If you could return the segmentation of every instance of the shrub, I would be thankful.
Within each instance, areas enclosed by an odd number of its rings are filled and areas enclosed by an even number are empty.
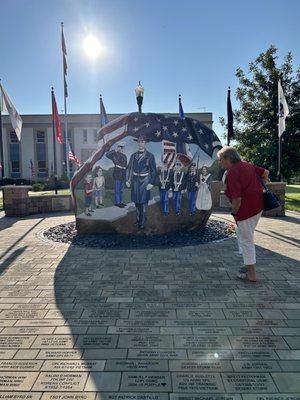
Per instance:
[[[32,186],[32,190],[35,192],[43,191],[44,189],[44,184],[40,182],[36,182],[38,183],[34,183]]]

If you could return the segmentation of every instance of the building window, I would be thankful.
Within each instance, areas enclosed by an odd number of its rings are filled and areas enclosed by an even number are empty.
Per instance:
[[[86,144],[88,143],[88,138],[87,129],[84,129],[83,132],[83,143]]]
[[[37,174],[38,178],[44,178],[48,176],[47,160],[46,145],[46,135],[45,131],[37,131],[36,134],[36,156],[37,170]]]
[[[20,178],[21,174],[20,167],[20,144],[16,134],[13,130],[9,135],[9,141],[10,159],[10,163],[11,177],[14,178]]]
[[[93,134],[94,139],[94,143],[98,143],[98,133],[97,129],[94,129]]]

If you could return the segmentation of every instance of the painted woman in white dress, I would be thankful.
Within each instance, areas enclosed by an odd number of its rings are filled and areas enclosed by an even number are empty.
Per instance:
[[[202,170],[199,177],[199,185],[196,202],[196,208],[199,210],[210,210],[212,206],[211,187],[212,178],[210,173],[208,173],[207,167],[203,166]]]

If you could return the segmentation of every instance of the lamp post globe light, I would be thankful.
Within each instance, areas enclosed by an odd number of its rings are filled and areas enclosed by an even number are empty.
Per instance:
[[[135,90],[136,98],[138,106],[138,110],[140,114],[142,112],[142,108],[144,93],[144,89],[139,80],[139,83]]]

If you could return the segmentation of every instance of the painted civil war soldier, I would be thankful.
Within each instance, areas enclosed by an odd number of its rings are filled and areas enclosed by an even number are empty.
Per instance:
[[[122,142],[117,145],[117,148],[106,153],[107,158],[113,161],[114,165],[113,177],[115,182],[114,191],[115,189],[115,206],[122,208],[127,205],[123,202],[123,191],[126,180],[127,157],[124,153],[124,149],[125,145]]]
[[[173,204],[174,210],[176,215],[179,216],[181,212],[181,206],[182,194],[186,187],[185,173],[184,172],[182,164],[178,159],[175,163],[173,172],[172,177],[173,202]]]
[[[196,211],[196,205],[197,193],[199,185],[199,175],[198,175],[195,162],[192,162],[187,173],[186,178],[186,187],[188,200],[188,204],[190,213],[191,216],[195,215]]]
[[[138,151],[131,155],[127,169],[126,176],[127,181],[126,183],[127,187],[131,187],[131,201],[135,203],[136,211],[136,225],[141,229],[145,229],[147,207],[150,196],[150,191],[155,183],[156,177],[156,165],[154,155],[145,149],[147,140],[145,135],[141,135],[136,139],[138,146]]]
[[[162,211],[164,215],[168,215],[169,213],[169,190],[171,189],[172,183],[172,172],[168,166],[168,161],[164,160],[161,168],[158,174],[158,184],[160,195],[160,199]]]

